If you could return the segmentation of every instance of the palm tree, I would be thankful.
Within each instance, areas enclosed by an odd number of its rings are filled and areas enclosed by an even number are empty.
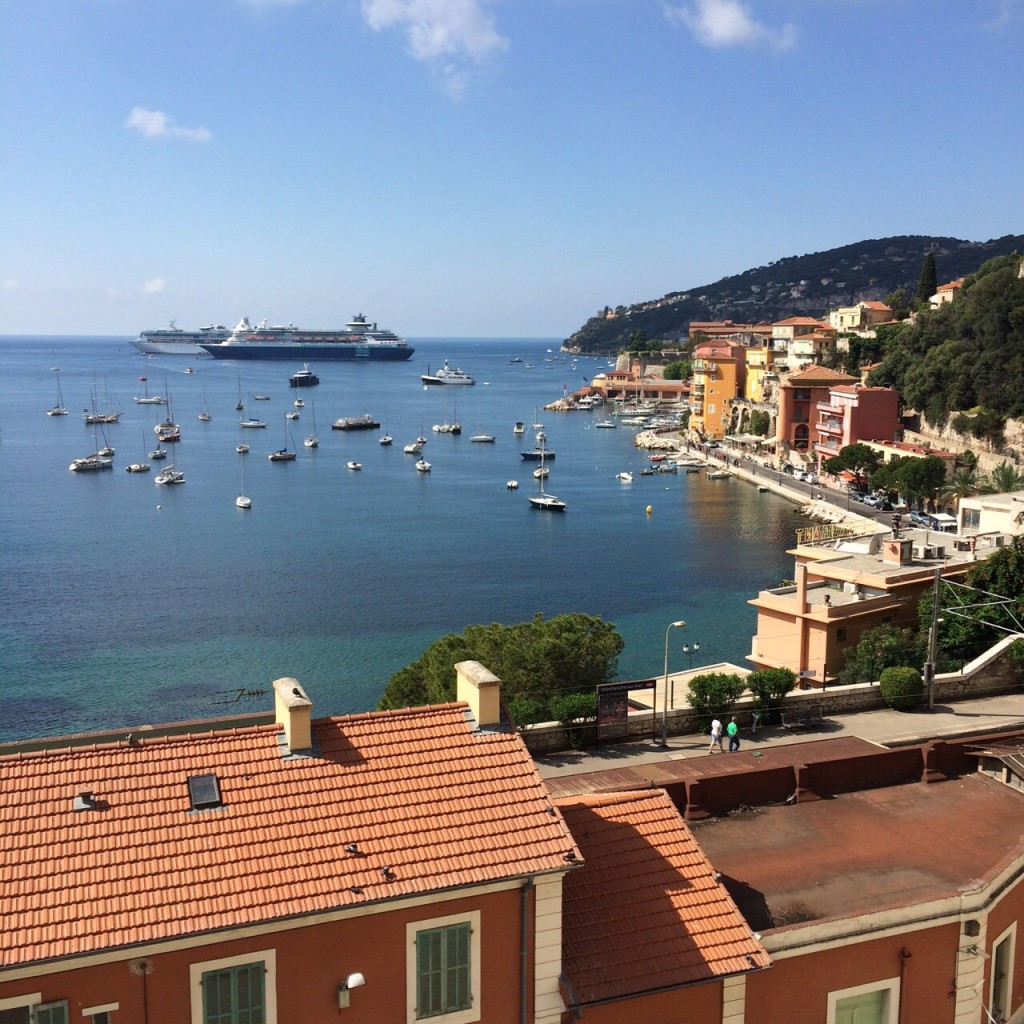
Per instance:
[[[979,493],[981,486],[975,467],[965,467],[956,470],[939,490],[937,496],[941,504],[952,503],[954,510],[958,509],[960,499]]]
[[[988,481],[994,492],[999,493],[1015,491],[1024,488],[1024,475],[1013,465],[1007,461],[1003,461],[1000,465],[996,467],[989,473]]]

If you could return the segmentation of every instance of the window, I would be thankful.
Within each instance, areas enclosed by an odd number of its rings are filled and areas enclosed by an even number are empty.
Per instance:
[[[409,942],[408,983],[408,1021],[436,1020],[445,1024],[465,1024],[481,1020],[479,911],[407,924],[407,937]]]
[[[892,979],[829,993],[827,1023],[832,1024],[896,1024],[898,1009],[899,978]]]
[[[69,1017],[68,1002],[64,1000],[44,1004],[40,1001],[41,997],[37,994],[32,996],[22,996],[7,1000],[0,1000],[0,1024],[68,1024]]]
[[[1013,981],[1013,961],[1015,930],[1015,924],[997,938],[992,947],[990,983],[991,987],[989,1006],[991,1017],[997,1021],[1009,1020],[1010,1015]]]
[[[847,627],[838,627],[836,631],[836,642],[845,642],[847,638]]]
[[[219,960],[190,965],[191,1003],[191,1024],[276,1024],[276,963],[274,950],[265,950]]]
[[[87,1024],[113,1024],[113,1011],[119,1010],[119,1004],[115,1002],[96,1006],[83,1007],[81,1012],[83,1018],[87,1018]]]

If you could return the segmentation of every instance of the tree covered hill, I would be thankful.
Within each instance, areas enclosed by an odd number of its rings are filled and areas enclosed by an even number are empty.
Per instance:
[[[801,256],[787,257],[708,284],[628,306],[607,307],[589,320],[564,342],[564,347],[584,352],[613,352],[625,347],[632,332],[643,331],[647,338],[677,341],[686,338],[690,321],[730,319],[739,322],[770,322],[797,315],[821,316],[832,307],[882,299],[901,288],[911,297],[915,295],[925,254],[933,252],[939,284],[968,275],[990,259],[1024,249],[1024,235],[1009,235],[981,243],[946,237],[913,235],[861,241],[847,246]]]

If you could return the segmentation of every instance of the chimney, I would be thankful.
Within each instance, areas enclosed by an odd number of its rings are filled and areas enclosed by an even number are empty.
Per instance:
[[[500,724],[500,697],[501,681],[483,665],[476,661],[464,661],[455,665],[457,680],[457,700],[468,704],[478,728],[494,728]]]
[[[312,703],[296,679],[291,677],[284,677],[274,681],[276,721],[284,727],[285,741],[289,753],[294,754],[308,752],[312,749],[311,726],[311,713]]]
[[[882,540],[882,560],[884,564],[889,565],[903,566],[911,564],[912,558],[912,542],[910,538],[900,537],[901,538],[888,537]]]

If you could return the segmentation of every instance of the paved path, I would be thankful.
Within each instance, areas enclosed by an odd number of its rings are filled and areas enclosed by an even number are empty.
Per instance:
[[[823,729],[791,734],[777,727],[758,730],[756,741],[758,746],[802,743],[819,739],[845,736],[858,738],[883,746],[896,746],[925,742],[931,739],[962,737],[1024,728],[1024,693],[969,700],[937,706],[930,712],[926,709],[904,712],[883,709],[833,717]],[[651,741],[608,745],[593,751],[569,751],[535,759],[541,775],[547,779],[577,773],[600,771],[629,764],[655,763],[659,761],[708,756],[709,737],[694,734],[672,737],[664,748]],[[745,729],[741,734],[741,742],[752,739]]]

